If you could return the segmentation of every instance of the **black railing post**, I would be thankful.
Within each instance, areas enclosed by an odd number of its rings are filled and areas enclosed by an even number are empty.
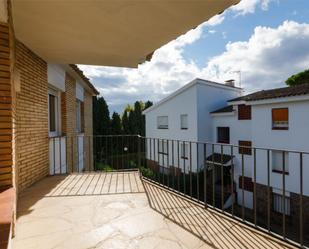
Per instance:
[[[204,173],[204,203],[206,209],[207,206],[207,159],[206,161],[207,155],[207,147],[206,143],[203,144],[204,150],[203,157]]]
[[[253,187],[254,187],[253,191],[254,213],[254,225],[257,226],[257,212],[256,207],[257,209],[256,200],[256,148],[254,148],[254,183]]]
[[[300,219],[299,223],[300,235],[300,245],[303,246],[303,153],[300,153],[300,200],[299,198],[300,204]]]
[[[267,150],[267,222],[268,232],[270,232],[270,207],[271,209],[270,205],[271,203],[270,196],[270,152],[271,151]]]
[[[232,203],[232,207],[231,211],[233,218],[234,216],[234,204],[235,200],[234,193],[234,158],[233,145],[231,145],[231,189]]]
[[[221,163],[221,170],[220,168],[221,172],[221,209],[223,212],[224,208],[224,178],[223,174],[224,176],[223,163],[223,146],[221,143],[221,159],[220,157],[221,161],[220,159]]]
[[[138,142],[138,168],[142,167],[141,166],[141,143],[140,139],[141,141],[141,136],[139,135],[137,136]],[[148,151],[146,147],[145,149],[145,153],[149,154],[148,153]],[[147,138],[145,142],[146,142],[147,145]],[[147,161],[147,156],[146,159]],[[151,141],[150,142],[151,144]]]
[[[214,155],[214,144],[212,144],[212,186],[213,184],[212,188],[212,192],[213,196],[212,197],[213,207],[217,206],[216,205],[215,200],[216,195],[215,197],[215,170]]]
[[[282,216],[283,222],[283,236],[284,240],[286,236],[286,216],[285,218],[286,213],[285,196],[285,173],[286,173],[285,169],[286,165],[284,164],[286,164],[285,159],[285,151],[282,151],[283,168],[282,180],[283,188],[283,196],[282,200],[283,204],[283,218]]]
[[[242,173],[241,177],[242,181],[241,184],[242,182],[242,220],[245,221],[245,208],[244,210],[245,206],[244,208],[245,203],[244,200],[245,202],[244,197],[245,199],[244,192],[244,155],[242,152],[241,161],[242,169]]]

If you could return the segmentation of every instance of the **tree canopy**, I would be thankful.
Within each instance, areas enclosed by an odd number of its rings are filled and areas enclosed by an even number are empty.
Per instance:
[[[144,102],[140,101],[136,101],[133,105],[128,104],[124,109],[124,111],[121,117],[117,112],[113,112],[112,116],[110,119],[109,109],[107,103],[103,97],[93,97],[93,121],[94,135],[106,135],[113,134],[111,135],[130,134],[134,135],[138,134],[144,136],[145,134],[145,118],[142,112],[154,104],[150,101]]]
[[[288,78],[285,82],[288,86],[291,86],[304,84],[309,83],[309,69],[303,71],[293,75]]]

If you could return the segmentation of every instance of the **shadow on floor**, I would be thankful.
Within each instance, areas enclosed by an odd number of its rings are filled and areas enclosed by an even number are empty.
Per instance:
[[[205,209],[204,207],[177,194],[169,191],[144,179],[143,183],[151,208],[196,236],[213,248],[253,248],[257,249],[272,248],[276,249],[283,248],[295,248],[279,240],[257,230],[249,227],[220,213],[209,208]]]

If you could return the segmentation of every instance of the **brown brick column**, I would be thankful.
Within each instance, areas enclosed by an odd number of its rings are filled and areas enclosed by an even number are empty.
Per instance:
[[[8,188],[13,186],[13,119],[14,115],[13,98],[13,92],[11,76],[12,67],[11,62],[10,32],[9,25],[4,23],[0,23],[0,190]]]
[[[93,161],[93,122],[92,101],[92,96],[89,92],[85,91],[84,98],[84,122],[85,142],[85,162],[86,170],[90,170],[91,172],[94,168]]]
[[[76,170],[75,168],[77,161],[77,141],[76,134],[77,136],[76,127],[76,80],[67,73],[66,72],[65,81],[65,93],[62,94],[63,100],[64,102],[62,110],[62,125],[63,131],[67,137],[67,153],[68,171],[71,172]]]

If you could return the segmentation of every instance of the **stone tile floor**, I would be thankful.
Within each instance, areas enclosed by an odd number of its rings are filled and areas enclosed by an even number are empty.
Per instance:
[[[37,183],[23,192],[18,201],[18,217],[16,229],[16,235],[13,241],[13,249],[83,249],[97,248],[106,249],[136,249],[179,249],[190,248],[194,249],[215,248],[274,248],[279,249],[292,247],[282,242],[209,209],[205,209],[201,206],[176,194],[162,188],[147,181],[141,181],[138,172],[114,172],[112,173],[88,173],[65,176],[58,176],[48,177]]]

